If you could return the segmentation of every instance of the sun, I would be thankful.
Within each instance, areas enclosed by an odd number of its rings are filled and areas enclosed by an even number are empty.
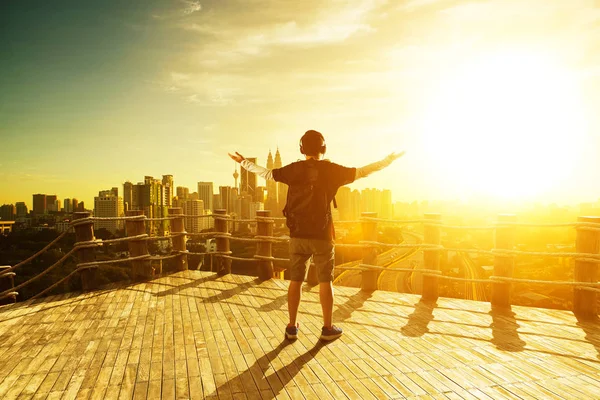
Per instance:
[[[540,53],[510,51],[478,56],[446,70],[444,77],[429,95],[425,114],[422,119],[422,132],[427,162],[436,171],[441,186],[454,191],[460,196],[489,196],[512,199],[532,199],[560,189],[560,184],[569,178],[577,163],[585,127],[581,98],[576,75],[557,60]]]

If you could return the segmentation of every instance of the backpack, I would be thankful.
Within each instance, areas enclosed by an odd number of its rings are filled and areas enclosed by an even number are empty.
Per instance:
[[[329,207],[329,201],[326,184],[323,180],[319,180],[319,170],[315,162],[310,162],[305,165],[307,165],[306,178],[289,186],[286,204],[283,213],[286,218],[286,223],[289,229],[291,237],[310,238],[323,238],[327,236],[329,226],[332,220],[332,216]]]

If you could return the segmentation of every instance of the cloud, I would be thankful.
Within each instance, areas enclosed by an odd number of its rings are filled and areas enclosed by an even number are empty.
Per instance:
[[[203,8],[202,7],[199,1],[190,1],[184,0],[183,2],[186,6],[186,7],[183,11],[184,15],[189,15],[201,10]]]

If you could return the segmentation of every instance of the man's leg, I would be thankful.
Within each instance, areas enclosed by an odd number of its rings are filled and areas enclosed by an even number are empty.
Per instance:
[[[328,282],[321,282],[319,287],[320,301],[322,308],[324,324],[326,328],[332,328],[332,319],[334,299],[333,288],[332,282],[330,281]]]
[[[299,306],[301,299],[301,288],[305,278],[307,265],[309,262],[311,256],[310,249],[306,248],[306,239],[291,238],[289,247],[290,251],[290,283],[288,289],[288,300],[289,322],[288,327],[296,326],[297,322],[297,317]]]
[[[333,272],[335,255],[334,250],[334,245],[332,241],[322,240],[316,240],[313,242],[314,246],[314,256],[313,256],[318,275],[320,300],[322,308],[324,324],[326,328],[332,328],[332,319],[334,299],[332,280],[333,282]]]
[[[301,299],[301,295],[302,281],[290,281],[288,292],[288,302],[289,318],[289,322],[288,326],[296,326],[297,321],[297,315]]]

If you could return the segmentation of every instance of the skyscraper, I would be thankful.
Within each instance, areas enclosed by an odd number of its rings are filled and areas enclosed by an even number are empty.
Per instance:
[[[33,197],[33,213],[38,215],[45,214],[47,210],[46,198],[46,194],[34,194]]]
[[[24,218],[26,217],[28,213],[28,209],[25,203],[23,202],[17,202],[16,205],[16,217],[19,218]]]
[[[100,191],[98,196],[94,198],[94,216],[99,217],[120,217],[124,215],[123,204],[123,198],[114,195],[115,191],[111,190]],[[94,221],[94,228],[97,229],[105,228],[114,234],[118,230],[123,228],[123,221]]]
[[[235,202],[237,198],[237,191],[235,188],[228,186],[220,186],[219,188],[220,196],[220,200],[222,209],[225,209],[228,214],[235,211]]]
[[[180,186],[176,188],[176,194],[179,200],[187,200],[189,197],[189,188]]]
[[[16,218],[16,208],[14,204],[5,204],[1,206],[0,207],[0,220],[9,221],[14,221]]]
[[[133,206],[133,194],[134,186],[130,181],[126,181],[123,185],[123,198],[125,212],[126,211],[134,209]]]
[[[288,187],[286,184],[279,182],[277,184],[277,190],[278,206],[277,215],[282,214],[284,208],[286,203]],[[281,156],[278,148],[277,149],[274,162],[274,168],[280,168],[283,166]]]
[[[278,202],[277,183],[273,180],[267,180],[266,183],[267,194],[267,198],[265,202],[265,210],[270,210],[273,215],[277,215],[277,211],[279,210]],[[267,169],[274,169],[274,164],[272,154],[269,150],[267,161]]]
[[[199,200],[203,201],[205,209],[213,210],[213,182],[198,182],[198,192]]]
[[[248,194],[254,198],[256,192],[257,182],[257,178],[255,173],[252,173],[243,168],[242,168],[241,172],[240,187],[240,195]],[[257,163],[257,157],[246,158],[247,160],[255,164]]]
[[[46,195],[46,212],[51,211],[57,211],[57,207],[56,204],[57,200],[57,196],[55,195]]]
[[[200,216],[204,215],[204,205],[202,200],[188,200],[184,202],[184,207],[183,212],[187,215]],[[187,232],[193,233],[197,233],[201,231],[203,226],[203,219],[199,218],[185,218],[185,228]]]
[[[63,212],[68,213],[72,213],[73,211],[72,205],[72,201],[70,198],[66,198],[63,202]]]
[[[163,202],[165,207],[167,207],[167,208],[172,206],[172,200],[174,196],[174,190],[175,190],[174,186],[173,175],[163,175],[162,180],[162,184],[164,193],[163,194],[164,200]]]

